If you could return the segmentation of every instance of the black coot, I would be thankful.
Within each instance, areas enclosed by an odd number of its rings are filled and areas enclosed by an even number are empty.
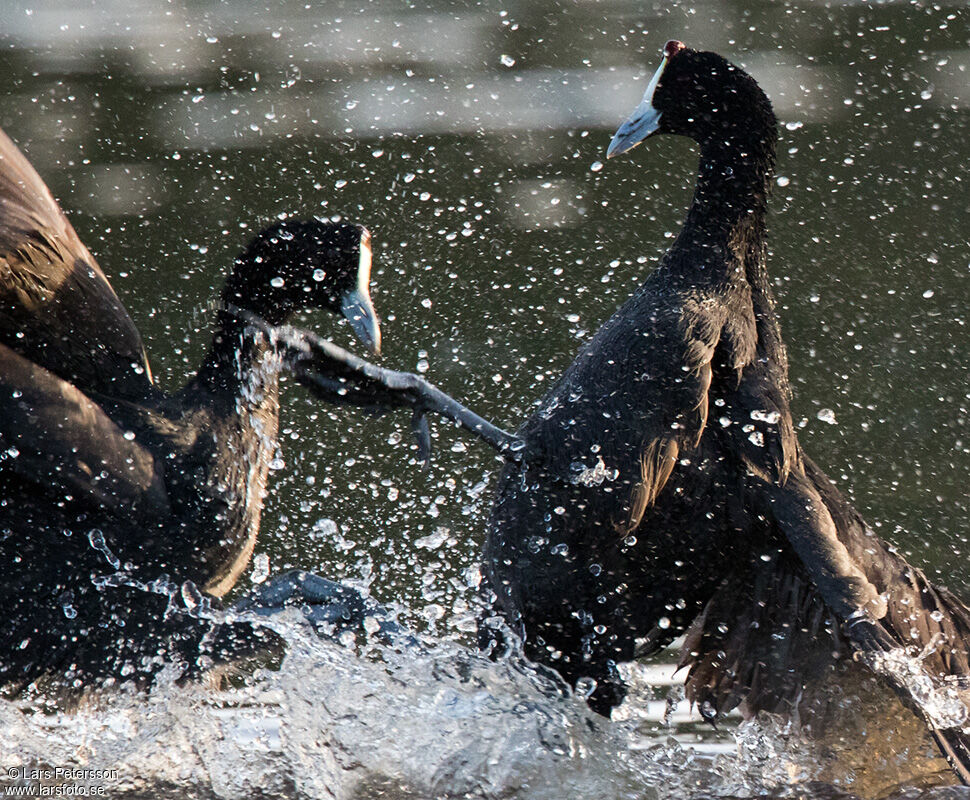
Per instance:
[[[670,42],[641,104],[615,135],[607,156],[624,152],[655,132],[691,136],[700,146],[697,186],[683,229],[657,269],[590,341],[519,432],[525,441],[524,462],[506,467],[488,526],[484,570],[499,609],[524,636],[527,656],[554,667],[572,683],[585,676],[597,679],[589,703],[604,714],[624,697],[615,664],[657,650],[690,628],[685,654],[689,695],[711,719],[745,701],[749,709],[789,710],[803,686],[831,671],[837,653],[857,652],[923,718],[964,781],[970,776],[970,759],[961,725],[966,724],[970,612],[959,600],[930,582],[878,538],[799,446],[791,420],[786,356],[766,268],[766,206],[774,163],[776,121],[769,101],[753,79],[720,56]],[[904,648],[925,649],[919,659],[898,659]]]
[[[0,131],[0,572],[0,685],[15,690],[46,674],[62,673],[77,686],[99,677],[135,675],[157,669],[166,634],[198,641],[177,616],[198,614],[206,596],[219,597],[230,589],[247,564],[254,546],[270,464],[277,446],[279,372],[283,355],[266,331],[250,323],[256,317],[275,327],[299,309],[314,307],[344,313],[363,340],[374,350],[379,349],[379,327],[368,294],[370,266],[369,233],[357,225],[282,221],[258,235],[236,261],[223,293],[215,336],[197,375],[178,393],[167,395],[154,386],[140,336],[107,280],[34,170],[12,142]]]

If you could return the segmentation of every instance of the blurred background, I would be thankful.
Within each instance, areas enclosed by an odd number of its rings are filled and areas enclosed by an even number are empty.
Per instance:
[[[719,52],[748,69],[768,92],[782,123],[770,227],[771,268],[789,354],[802,443],[882,534],[943,583],[970,596],[966,517],[970,435],[966,314],[970,269],[967,227],[970,144],[970,18],[962,0],[943,3],[701,0],[690,2],[563,1],[296,2],[111,0],[10,2],[0,5],[0,63],[4,76],[0,123],[25,150],[103,266],[145,337],[156,375],[167,389],[187,380],[208,342],[211,306],[233,257],[254,231],[281,215],[343,217],[367,224],[375,238],[374,300],[384,320],[383,366],[417,371],[498,424],[514,429],[587,338],[647,275],[679,229],[695,178],[696,153],[689,141],[662,137],[607,165],[603,154],[613,131],[638,102],[668,37]],[[499,462],[489,450],[434,421],[436,453],[428,472],[417,467],[406,413],[377,418],[321,406],[292,382],[284,387],[281,452],[257,550],[257,579],[294,565],[366,585],[378,599],[403,603],[408,621],[442,636],[463,637],[472,627],[475,566]],[[298,321],[354,349],[346,327],[323,314]]]

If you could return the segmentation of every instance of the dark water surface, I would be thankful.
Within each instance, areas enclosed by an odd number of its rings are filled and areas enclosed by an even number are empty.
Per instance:
[[[970,15],[964,3],[764,2],[321,2],[85,2],[18,2],[0,6],[1,124],[27,152],[106,271],[143,333],[157,377],[168,389],[184,382],[207,344],[209,311],[232,257],[254,230],[278,215],[339,214],[368,224],[377,242],[374,301],[384,317],[384,366],[427,371],[427,377],[498,423],[513,429],[580,346],[641,281],[679,228],[693,183],[697,155],[687,140],[654,139],[628,156],[604,164],[609,135],[637,103],[667,38],[718,51],[748,68],[767,90],[783,123],[771,220],[771,265],[789,352],[802,443],[882,533],[943,582],[968,595],[967,476],[970,459],[967,310],[970,287],[970,48]],[[467,603],[497,461],[490,452],[438,424],[435,461],[427,473],[416,468],[405,414],[376,419],[321,407],[293,385],[285,387],[282,452],[256,553],[268,554],[271,573],[293,564],[369,583],[374,596],[399,600],[442,635],[470,629]],[[347,345],[347,327],[316,316],[300,321]]]

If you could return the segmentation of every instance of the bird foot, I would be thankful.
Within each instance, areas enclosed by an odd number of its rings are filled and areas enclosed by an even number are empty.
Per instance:
[[[232,611],[252,613],[262,617],[267,617],[290,608],[298,608],[318,634],[325,638],[338,639],[344,632],[374,634],[387,641],[400,639],[401,635],[410,638],[401,626],[394,621],[389,610],[350,587],[305,571],[295,570],[280,575],[255,588],[232,606]]]
[[[380,412],[390,409],[408,407],[413,410],[412,429],[417,439],[420,459],[426,463],[430,459],[431,439],[426,416],[430,412],[437,413],[457,423],[490,445],[508,460],[521,461],[525,443],[518,437],[492,424],[416,374],[390,370],[371,363],[308,331],[285,326],[273,329],[277,343],[284,344],[284,358],[299,380],[320,398],[336,404],[345,404]]]

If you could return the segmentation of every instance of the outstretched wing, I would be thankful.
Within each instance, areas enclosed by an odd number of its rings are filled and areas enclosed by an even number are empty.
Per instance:
[[[791,551],[768,553],[766,561],[756,552],[725,579],[688,630],[682,650],[680,667],[689,667],[686,683],[687,696],[709,720],[721,716],[743,703],[746,710],[795,715],[805,701],[811,702],[812,693],[805,690],[810,682],[820,682],[833,662],[833,654],[847,652],[837,621],[827,609]]]
[[[97,263],[82,242],[35,170],[6,134],[0,131],[0,342],[87,392],[100,392],[123,398],[142,397],[151,385],[151,374],[139,333]]]
[[[46,503],[53,502],[50,488],[57,489],[60,501],[72,500],[95,508],[128,515],[135,514],[157,519],[169,512],[163,472],[151,453],[143,448],[72,384],[0,344],[0,394],[5,398],[0,419],[0,471],[12,471],[28,484],[42,484]],[[26,500],[15,497],[4,497],[5,502],[15,505]]]
[[[878,538],[814,463],[802,455],[803,473],[775,492],[773,519],[791,547],[767,562],[754,561],[721,586],[687,636],[682,664],[691,666],[687,681],[688,695],[710,716],[721,715],[743,701],[750,711],[790,712],[803,693],[819,683],[833,652],[855,652],[923,720],[961,779],[970,782],[970,736],[963,731],[970,715],[970,609],[948,591],[936,586]]]

